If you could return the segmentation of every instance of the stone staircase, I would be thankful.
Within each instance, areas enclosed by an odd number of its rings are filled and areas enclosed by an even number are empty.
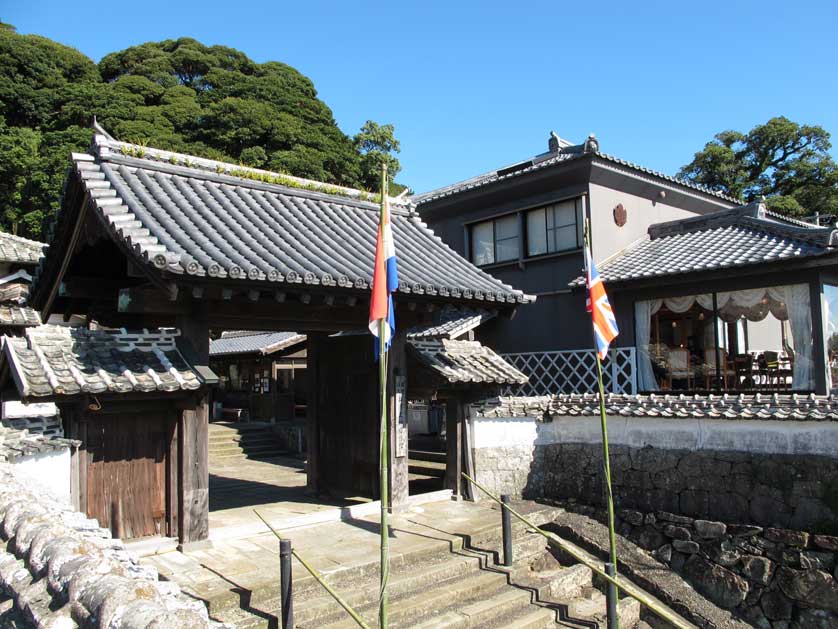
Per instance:
[[[446,452],[410,449],[408,453],[408,466],[410,489],[410,494],[414,495],[443,489],[446,467]]]
[[[286,453],[280,446],[270,424],[264,423],[230,423],[214,422],[209,424],[208,440],[209,458],[212,463],[228,464],[243,459],[266,459],[280,456]]]
[[[605,628],[605,597],[595,584],[591,570],[583,565],[562,565],[547,548],[543,537],[527,531],[515,523],[514,563],[510,568],[499,565],[500,531],[483,532],[465,539],[462,544],[423,553],[419,556],[394,556],[391,568],[389,625],[395,629],[472,629],[478,627],[486,629]],[[339,605],[312,579],[297,580],[304,569],[295,562],[294,603],[295,626],[299,629],[353,629],[358,626]],[[371,626],[377,626],[378,592],[378,564],[369,564],[368,568],[328,575],[327,580]],[[253,591],[246,606],[211,611],[212,617],[238,628],[275,627],[279,611],[279,599]],[[634,629],[640,621],[640,604],[626,597],[618,604],[622,629]]]

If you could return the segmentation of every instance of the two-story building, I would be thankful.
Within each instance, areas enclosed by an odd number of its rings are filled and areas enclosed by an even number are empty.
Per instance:
[[[584,314],[584,295],[569,286],[583,268],[583,246],[584,216],[591,218],[592,254],[598,264],[645,236],[650,225],[717,212],[738,205],[737,199],[654,171],[601,152],[598,140],[592,135],[582,144],[572,144],[551,133],[547,151],[515,164],[412,197],[423,219],[448,245],[497,278],[538,297],[537,301],[518,311],[514,319],[499,318],[481,327],[480,336],[531,375],[529,393],[546,393],[557,380],[579,383],[578,390],[587,390],[583,375],[592,373],[592,330]],[[607,378],[636,382],[636,360],[629,350],[615,355]],[[625,385],[614,389],[627,392],[637,387]]]

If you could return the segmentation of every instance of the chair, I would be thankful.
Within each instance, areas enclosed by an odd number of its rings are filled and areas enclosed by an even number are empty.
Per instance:
[[[670,381],[677,379],[685,379],[687,383],[687,389],[692,389],[693,383],[693,374],[690,362],[690,354],[688,350],[684,348],[672,348],[669,353],[669,375]]]
[[[779,386],[780,380],[780,369],[779,352],[766,350],[763,354],[763,362],[767,380],[766,384],[770,386],[770,385],[774,384]]]
[[[734,365],[737,388],[742,388],[746,389],[755,387],[755,383],[753,375],[753,356],[746,354],[737,354],[734,358]]]
[[[704,360],[705,386],[709,391],[711,388],[711,383],[716,377],[716,360],[717,350],[721,363],[722,367],[719,372],[725,389],[729,388],[729,379],[736,376],[735,370],[730,367],[725,349],[704,349]]]

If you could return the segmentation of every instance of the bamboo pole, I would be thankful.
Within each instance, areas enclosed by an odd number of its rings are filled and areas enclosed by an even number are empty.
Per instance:
[[[549,544],[558,548],[565,552],[607,581],[618,587],[637,600],[661,618],[670,623],[678,629],[696,629],[696,625],[691,623],[637,586],[620,575],[612,576],[606,573],[600,563],[591,560],[581,548],[551,532],[545,531],[537,526],[527,518],[519,513],[509,504],[503,505],[500,499],[467,474],[461,473],[464,478],[501,506],[507,508],[510,513],[532,530],[546,538]]]
[[[389,472],[388,426],[387,417],[387,354],[385,340],[386,327],[388,323],[382,318],[379,322],[379,369],[380,391],[380,547],[380,585],[379,608],[379,625],[381,629],[387,629],[388,625],[389,599],[387,590],[389,578],[389,526],[388,522],[389,494],[388,476]],[[382,166],[380,225],[379,229],[383,228],[385,217],[385,205],[388,192],[387,166],[385,162]]]
[[[612,490],[609,447],[608,442],[607,421],[603,380],[602,366],[595,338],[594,339],[594,347],[597,371],[603,454],[603,469],[609,533],[610,559],[616,575],[618,571],[614,506]],[[590,229],[590,220],[586,215],[585,220],[585,238],[588,254],[586,258],[586,278],[590,277],[590,270],[587,263],[588,255],[592,265],[592,247]],[[615,617],[608,626],[619,629],[619,619]],[[596,306],[591,302],[591,309]],[[620,595],[617,590],[615,596]],[[597,332],[593,331],[595,337]]]

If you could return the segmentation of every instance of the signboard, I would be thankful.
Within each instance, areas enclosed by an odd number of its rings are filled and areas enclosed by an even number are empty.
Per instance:
[[[395,428],[395,457],[406,457],[408,453],[408,419],[406,409],[406,377],[398,374],[395,378],[395,411],[396,415]]]

